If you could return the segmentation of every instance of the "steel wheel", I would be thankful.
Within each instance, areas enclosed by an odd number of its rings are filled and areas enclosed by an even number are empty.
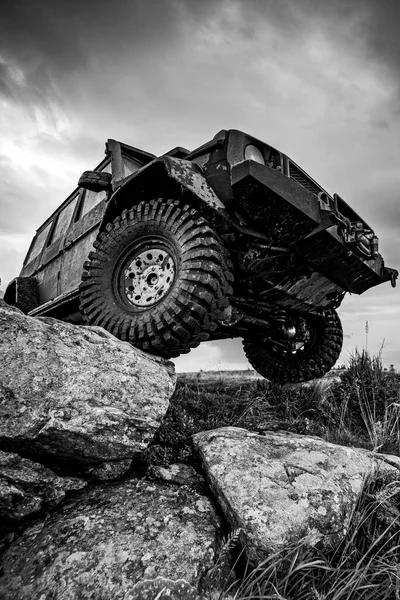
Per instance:
[[[138,310],[143,310],[161,301],[173,287],[176,273],[176,265],[171,251],[164,249],[164,244],[160,241],[153,239],[144,244],[140,243],[138,248],[132,250],[128,258],[116,273],[114,284],[121,301]]]
[[[87,323],[102,326],[121,339],[128,341],[144,350],[166,357],[173,357],[186,352],[208,338],[210,333],[215,330],[224,310],[229,304],[229,297],[232,292],[230,282],[233,278],[230,259],[219,238],[204,219],[192,207],[173,200],[155,199],[148,202],[142,202],[128,211],[124,212],[100,234],[94,244],[96,250],[90,254],[82,279],[81,290],[81,311]]]
[[[339,357],[343,341],[343,336],[341,322],[335,310],[330,310],[321,315],[310,314],[298,316],[295,320],[296,325],[294,338],[290,341],[280,340],[260,340],[253,337],[248,337],[243,340],[244,351],[250,363],[256,371],[269,380],[281,383],[292,383],[306,381],[316,378],[321,377],[333,367]]]

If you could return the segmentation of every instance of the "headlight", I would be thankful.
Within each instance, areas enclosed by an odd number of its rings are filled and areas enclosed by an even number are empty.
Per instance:
[[[252,160],[259,163],[264,164],[265,164],[265,161],[263,156],[261,152],[256,146],[252,145],[248,145],[245,147],[244,156],[245,160]]]

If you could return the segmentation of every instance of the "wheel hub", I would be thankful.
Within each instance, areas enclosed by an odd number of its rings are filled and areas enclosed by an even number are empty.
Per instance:
[[[283,353],[287,355],[295,355],[306,352],[307,348],[312,344],[313,338],[312,333],[306,321],[301,317],[294,323],[286,324],[282,326],[281,334],[285,341],[280,343],[275,341],[276,348],[279,353]]]
[[[275,352],[283,356],[304,354],[312,345],[314,341],[314,335],[312,330],[304,319],[300,317],[295,320],[276,323],[276,330],[270,335],[264,336],[264,341],[270,344],[273,348]]]
[[[145,250],[134,256],[123,270],[124,291],[127,299],[134,307],[142,309],[153,305],[166,296],[173,284],[175,277],[175,265],[173,259],[166,250],[158,248],[151,248]]]

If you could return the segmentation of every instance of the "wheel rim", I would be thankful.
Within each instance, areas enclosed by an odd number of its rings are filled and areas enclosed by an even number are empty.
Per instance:
[[[159,244],[149,245],[147,244],[144,250],[143,246],[130,254],[120,271],[118,287],[122,297],[128,305],[137,310],[144,310],[155,305],[167,295],[173,286],[175,280],[176,266],[170,252]]]

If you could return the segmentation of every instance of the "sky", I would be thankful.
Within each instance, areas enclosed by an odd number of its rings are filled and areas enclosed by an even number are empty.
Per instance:
[[[103,157],[106,138],[114,138],[157,155],[179,145],[192,149],[211,139],[218,130],[233,128],[245,131],[288,154],[330,193],[338,192],[373,228],[380,239],[380,250],[388,267],[400,268],[400,6],[397,0],[135,0],[85,2],[74,0],[3,0],[0,6],[0,268],[1,290],[18,274],[35,230],[76,186],[80,173],[96,166]],[[386,283],[358,296],[347,296],[339,310],[344,330],[344,348],[338,363],[346,362],[355,348],[367,347],[373,354],[382,351],[383,363],[400,369],[400,292]],[[238,339],[204,344],[176,361],[177,370],[249,368]],[[369,325],[368,338],[365,333],[366,320]]]

